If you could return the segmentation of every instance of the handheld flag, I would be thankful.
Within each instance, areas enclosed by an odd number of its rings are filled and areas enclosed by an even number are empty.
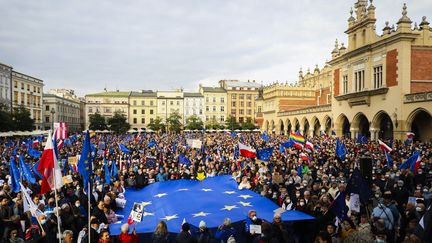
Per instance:
[[[347,153],[346,148],[344,144],[340,142],[339,138],[337,138],[336,147],[336,154],[341,160],[345,160],[346,156]]]
[[[307,141],[305,145],[305,149],[306,148],[312,151],[314,150],[314,146],[311,142]]]
[[[40,178],[42,178],[42,175],[38,172],[37,167],[38,169],[39,163],[41,161],[39,161],[33,165],[32,170],[34,174],[35,174]]]
[[[378,140],[380,148],[385,151],[387,152],[391,152],[392,150],[393,149],[386,144],[380,140]]]
[[[415,134],[416,133],[411,132],[407,132],[406,134],[407,138],[412,140],[414,138]]]
[[[119,144],[119,148],[122,152],[126,154],[132,152],[132,151],[127,148],[124,144]]]
[[[270,159],[273,153],[274,149],[273,147],[268,147],[270,148],[267,148],[260,150],[257,151],[257,158],[260,160],[266,161],[270,161]]]
[[[37,183],[36,182],[36,179],[30,169],[29,165],[24,162],[24,159],[22,155],[20,155],[19,160],[20,160],[19,162],[22,174],[24,179],[29,182],[33,184]]]
[[[39,218],[43,213],[34,203],[27,191],[25,187],[20,183],[19,182],[23,199],[24,211],[25,212],[31,211],[30,212],[32,216],[32,217]]]
[[[88,187],[88,183],[89,184],[92,171],[92,161],[93,159],[91,155],[91,148],[90,135],[88,130],[87,129],[86,136],[84,142],[80,159],[78,162],[77,167],[78,167],[78,171],[81,175],[83,179],[84,189],[88,194],[90,192],[91,188]]]
[[[116,165],[116,161],[114,161],[116,160],[112,161],[111,170],[111,176],[115,178],[117,178],[118,174],[118,170]]]
[[[256,158],[257,156],[256,150],[252,148],[251,147],[246,145],[239,142],[238,145],[240,151],[240,155],[247,158]]]
[[[107,162],[105,156],[104,158],[104,166],[105,180],[105,184],[108,184],[108,186],[111,182],[111,178],[110,171],[109,171]]]
[[[418,151],[417,150],[414,154],[403,163],[399,166],[399,169],[407,169],[411,168],[414,172],[415,165],[417,161],[420,161],[420,152]]]
[[[11,157],[10,160],[10,169],[9,167],[10,173],[10,179],[12,190],[12,191],[16,193],[20,191],[20,185],[19,187],[20,177],[20,173],[15,163],[15,161],[13,157]]]
[[[264,131],[264,133],[262,135],[262,139],[267,142],[269,141],[269,136],[268,136],[266,131]]]
[[[365,180],[361,174],[360,170],[357,168],[355,168],[350,178],[347,182],[347,187],[346,189],[347,193],[351,193],[358,194],[362,203],[367,203],[368,201],[372,196],[372,192],[369,187],[366,180]]]
[[[179,162],[180,164],[184,164],[188,166],[189,166],[191,162],[184,154],[180,154],[179,158]]]
[[[295,141],[300,143],[304,143],[305,141],[304,137],[299,133],[290,133],[290,139],[291,139]]]
[[[49,132],[45,148],[42,154],[38,168],[38,172],[43,176],[42,179],[41,189],[40,194],[44,194],[54,189],[60,189],[63,185],[62,173],[57,162],[57,159],[55,155],[53,142],[51,134]]]
[[[345,192],[340,192],[336,197],[334,201],[330,204],[329,208],[332,213],[340,220],[338,221],[343,221],[347,216],[347,206],[345,200]]]
[[[391,167],[393,167],[394,164],[392,159],[388,153],[386,151],[385,154],[388,166]]]

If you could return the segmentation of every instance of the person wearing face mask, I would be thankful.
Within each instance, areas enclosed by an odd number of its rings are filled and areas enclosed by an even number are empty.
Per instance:
[[[257,225],[261,226],[262,224],[262,220],[257,217],[257,214],[255,210],[250,210],[246,219],[244,223],[244,235],[246,239],[247,242],[253,242],[256,238],[260,236],[260,234],[253,232],[251,232],[250,226],[253,225]]]
[[[77,228],[80,229],[83,227],[86,221],[86,214],[87,214],[84,207],[81,205],[80,200],[76,200],[74,204],[73,204],[71,208],[74,219],[76,222]]]
[[[104,211],[104,207],[105,205],[103,201],[99,201],[97,205],[98,206],[94,208],[91,215],[96,217],[101,223],[108,224],[108,221],[105,215]]]
[[[404,209],[403,209],[405,205],[408,200],[409,196],[409,192],[408,191],[404,185],[404,181],[402,180],[398,180],[397,185],[397,187],[393,189],[392,194],[396,201],[398,205],[398,208],[400,212],[403,212]]]
[[[290,198],[288,197],[286,197],[286,198],[282,204],[282,208],[287,211],[292,210],[293,210],[294,206],[294,205]]]
[[[46,232],[41,229],[38,222],[36,220],[32,220],[31,222],[31,226],[26,230],[25,235],[25,241],[27,242],[34,243],[43,241],[46,235]],[[39,221],[42,226],[46,224],[46,216],[44,215],[40,215],[38,219]]]

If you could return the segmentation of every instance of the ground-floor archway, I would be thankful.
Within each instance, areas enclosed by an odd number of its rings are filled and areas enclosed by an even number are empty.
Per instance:
[[[380,112],[376,114],[374,118],[372,123],[372,127],[377,130],[378,134],[377,133],[378,138],[382,140],[386,140],[393,139],[393,132],[394,130],[393,123],[389,115],[384,111],[380,111]]]
[[[407,129],[411,129],[412,132],[415,133],[414,140],[417,141],[430,141],[432,138],[432,115],[426,110],[421,108],[412,112],[409,117],[407,121],[408,125]]]

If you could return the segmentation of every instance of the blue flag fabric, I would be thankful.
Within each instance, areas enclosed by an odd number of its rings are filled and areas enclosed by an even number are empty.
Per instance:
[[[89,131],[87,130],[84,142],[80,159],[77,164],[78,170],[78,171],[81,175],[83,179],[84,188],[85,192],[90,193],[91,187],[89,188],[88,186],[92,172],[92,157],[91,152],[92,154],[91,143],[89,133]]]
[[[268,147],[270,148],[266,148],[261,150],[257,150],[257,157],[259,160],[268,161],[269,161],[273,153],[274,148],[272,147]]]
[[[267,142],[269,141],[269,138],[266,131],[264,131],[264,133],[262,135],[262,139]]]
[[[38,162],[34,164],[32,168],[32,172],[36,175],[41,179],[42,179],[42,175],[37,171],[37,169],[39,165],[40,160],[39,162],[38,160]]]
[[[191,162],[184,154],[180,154],[179,159],[179,163],[182,164],[187,164],[185,165],[189,166]]]
[[[341,221],[342,221],[347,218],[348,207],[347,206],[345,201],[346,195],[345,197],[345,192],[340,192],[336,197],[334,201],[330,204],[329,208],[334,215]]]
[[[33,147],[29,147],[28,150],[28,155],[33,157],[36,158],[40,158],[42,154],[41,152],[37,151],[38,150],[31,148]]]
[[[339,138],[337,138],[336,147],[336,154],[341,160],[345,160],[346,156],[347,153],[346,148],[344,144],[340,142]]]
[[[367,137],[364,135],[359,134],[357,138],[357,143],[360,144],[366,144],[368,141]]]
[[[152,148],[156,146],[157,145],[155,141],[153,140],[151,140],[148,145],[148,147]]]
[[[19,162],[23,178],[24,179],[32,184],[34,184],[36,183],[36,179],[31,171],[30,166],[24,162],[24,159],[22,155],[20,155],[19,160]]]
[[[280,148],[281,154],[282,152],[285,153],[285,149],[293,146],[294,144],[293,140],[291,139],[290,138],[287,142],[283,143],[281,143]]]
[[[132,151],[127,148],[124,144],[119,144],[119,148],[123,153],[128,154],[126,153],[131,153]]]
[[[403,169],[407,169],[411,168],[413,171],[415,166],[416,162],[420,155],[420,153],[421,152],[417,151],[403,163],[399,166],[400,171],[401,170]]]
[[[72,146],[72,143],[70,138],[66,138],[65,140],[64,138],[64,144],[69,147]]]
[[[154,227],[158,224],[161,219],[167,223],[169,232],[179,232],[183,219],[193,226],[199,226],[199,221],[204,220],[208,229],[216,229],[225,218],[229,217],[233,223],[240,222],[244,220],[249,210],[253,208],[259,208],[259,217],[267,221],[271,222],[273,218],[275,209],[280,208],[273,201],[250,190],[239,190],[236,181],[229,175],[208,178],[202,181],[181,180],[158,182],[151,184],[140,190],[127,190],[124,195],[127,200],[125,208],[118,211],[117,214],[129,215],[133,208],[134,202],[144,202],[146,206],[142,221],[136,224],[136,229],[137,233],[149,233],[154,231]],[[314,218],[299,211],[292,210],[281,214],[282,220],[287,221],[306,220]],[[121,233],[121,225],[128,222],[126,216],[120,224],[110,224],[110,234],[117,235]]]
[[[177,150],[177,143],[174,143],[173,146],[173,153],[175,154]]]
[[[302,178],[302,168],[303,170],[302,165],[300,165],[297,170],[298,176]]]
[[[13,157],[11,157],[10,160],[10,166],[9,170],[10,170],[11,183],[12,191],[16,193],[18,193],[20,190],[20,174],[19,170],[16,165]]]
[[[334,130],[332,130],[331,133],[331,135],[336,136],[336,134]]]
[[[234,153],[234,159],[238,159],[240,157],[240,153],[239,148],[238,146],[235,146]]]
[[[231,137],[233,138],[237,136],[237,133],[235,132],[231,132]]]
[[[59,154],[57,141],[56,137],[56,133],[54,133],[53,139],[53,143],[55,155],[58,160],[59,158]]]
[[[372,196],[372,192],[368,185],[367,181],[364,178],[361,174],[360,170],[357,168],[355,168],[350,178],[347,182],[347,186],[346,190],[348,193],[352,193],[359,194],[360,199],[362,203],[367,203],[368,201]]]
[[[388,151],[384,151],[385,153],[386,158],[387,162],[387,164],[389,167],[393,167],[394,165],[394,163],[392,159],[388,153],[386,152]]]
[[[105,156],[104,158],[104,164],[105,180],[105,184],[109,184],[108,185],[111,183],[111,179],[110,170],[109,170],[107,162]]]
[[[111,176],[115,178],[117,178],[118,174],[118,170],[116,165],[116,161],[114,160],[112,161],[111,170]]]

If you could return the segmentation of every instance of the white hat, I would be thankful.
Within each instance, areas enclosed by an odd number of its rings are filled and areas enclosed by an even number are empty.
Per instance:
[[[202,219],[199,224],[199,228],[206,228],[206,224]]]

